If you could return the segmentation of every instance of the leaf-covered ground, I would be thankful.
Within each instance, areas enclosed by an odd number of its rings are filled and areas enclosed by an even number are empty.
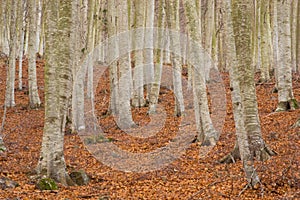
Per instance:
[[[37,110],[29,110],[28,104],[27,63],[25,60],[23,69],[24,77],[24,86],[22,91],[16,90],[16,108],[8,109],[3,134],[5,143],[8,149],[5,153],[0,154],[0,176],[5,176],[20,183],[17,188],[0,190],[0,199],[192,199],[296,199],[300,197],[300,128],[290,128],[300,116],[300,110],[278,113],[274,113],[277,102],[277,94],[270,93],[274,86],[274,81],[266,84],[257,85],[257,91],[260,117],[263,136],[271,148],[279,154],[266,162],[256,162],[256,167],[261,180],[261,186],[255,190],[245,189],[246,183],[240,160],[233,164],[219,164],[217,161],[230,152],[234,145],[235,140],[233,116],[232,112],[228,74],[223,74],[223,78],[226,85],[227,113],[221,137],[216,146],[203,158],[199,158],[199,145],[193,142],[183,155],[169,165],[159,170],[145,173],[122,172],[106,166],[93,157],[85,147],[78,135],[67,132],[65,138],[65,156],[68,170],[83,169],[87,172],[91,179],[90,183],[86,186],[66,187],[62,186],[56,191],[41,191],[35,188],[35,182],[31,179],[31,175],[38,161],[43,129],[44,108]],[[165,89],[161,92],[160,101],[165,107],[168,115],[165,126],[158,134],[147,139],[139,139],[129,136],[118,129],[112,117],[106,115],[109,91],[107,76],[104,77],[97,89],[96,100],[97,115],[104,131],[115,145],[129,152],[148,152],[164,146],[175,137],[180,119],[172,115],[174,108],[174,100],[172,96],[172,92]],[[135,122],[145,126],[150,120],[147,114],[147,108],[133,109]],[[3,106],[5,92],[6,69],[2,62],[0,70],[0,102]],[[43,102],[43,61],[38,61],[38,80],[40,95]],[[294,80],[294,91],[296,99],[300,101],[300,82]],[[3,115],[3,108],[0,112],[1,120]]]

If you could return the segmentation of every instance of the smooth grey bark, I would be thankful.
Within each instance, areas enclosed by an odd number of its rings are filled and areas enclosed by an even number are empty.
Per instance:
[[[193,87],[194,103],[196,122],[198,133],[198,139],[203,144],[201,145],[211,146],[215,145],[217,140],[219,136],[212,123],[209,110],[208,103],[206,88],[206,73],[210,67],[206,59],[202,60],[205,56],[200,54],[204,52],[200,52],[195,45],[191,45],[189,53],[189,59],[193,59],[195,63],[199,63],[200,69],[195,69],[195,66],[193,66]],[[192,41],[198,42],[198,44],[201,44],[201,33],[199,32],[200,28],[200,19],[195,5],[192,0],[184,0],[185,15],[187,20],[189,35]]]
[[[261,4],[260,9],[261,9],[260,20],[260,43],[261,41],[260,45],[261,51],[260,49],[261,57],[261,75],[260,82],[266,82],[270,80],[270,72],[271,66],[272,60],[271,62],[272,54],[271,38],[270,30],[271,32],[270,19],[270,0],[261,0]]]
[[[84,84],[86,72],[86,66],[80,61],[82,57],[81,56],[84,52],[79,51],[85,48],[85,42],[82,42],[82,40],[85,40],[85,37],[80,37],[83,36],[82,24],[84,20],[82,20],[81,15],[82,14],[79,0],[72,0],[72,7],[71,34],[70,32],[71,60],[73,81],[72,96],[72,108],[71,112],[72,122],[72,132],[79,131],[85,129],[84,116]]]
[[[29,11],[28,15],[29,21],[29,32],[28,59],[28,75],[29,95],[29,104],[32,109],[40,107],[41,103],[38,92],[37,80],[36,67],[36,55],[37,51],[36,44],[36,15],[36,0],[29,0],[28,3]]]
[[[290,8],[291,8],[291,15],[290,19],[291,29],[291,65],[292,63],[291,67],[293,72],[296,72],[297,67],[296,66],[296,56],[297,34],[297,13],[298,1],[300,0],[292,0],[291,4],[292,4]]]
[[[18,3],[17,1],[13,1],[12,3],[11,1],[11,8],[10,27],[10,33],[9,52],[9,64],[7,74],[6,88],[5,99],[5,106],[8,107],[14,107],[15,105],[15,97],[14,93],[15,85],[15,72],[16,58],[17,38],[16,28],[17,22],[17,7]]]
[[[156,49],[154,59],[155,57],[154,74],[154,82],[153,82],[149,96],[149,109],[148,113],[151,114],[156,113],[156,111],[159,95],[161,80],[162,76],[163,58],[163,50],[161,49]],[[163,36],[163,29],[165,20],[164,1],[165,0],[159,0],[160,7],[158,9],[158,16],[157,23],[158,29],[156,42],[157,42],[156,46],[162,45],[158,43],[162,40]]]
[[[273,66],[275,78],[276,80],[278,79],[278,73],[279,55],[278,37],[278,22],[277,5],[277,0],[271,0],[271,14],[272,30],[272,34],[273,52]],[[276,86],[274,87],[278,88],[278,81],[277,81],[276,82]]]
[[[92,99],[94,98],[93,89],[93,71],[94,67],[93,64],[92,55],[91,54],[94,48],[94,39],[93,41],[94,29],[93,27],[94,23],[94,0],[88,0],[88,11],[87,9],[88,15],[88,19],[87,17],[88,24],[87,43],[87,47],[86,47],[88,55],[89,54],[88,58],[87,75],[88,73],[87,82],[87,97]]]
[[[154,79],[154,53],[153,48],[147,48],[143,50],[144,65],[148,67],[144,70],[144,76],[147,90],[146,91],[146,100],[149,101],[149,95],[151,91],[152,83]],[[154,33],[152,28],[154,28],[154,22],[155,4],[155,0],[147,0],[145,5],[146,7],[145,12],[146,10],[145,17],[145,26],[150,31],[146,31],[145,34],[144,41],[145,45],[149,47],[153,47],[154,37]]]
[[[291,46],[291,30],[290,26],[291,10],[292,0],[277,0],[278,17],[278,21],[279,31],[278,37],[279,51],[280,55],[279,56],[277,84],[278,84],[278,105],[276,111],[278,112],[280,111],[293,110],[299,107],[294,97],[293,93],[292,82],[292,63],[291,57],[292,53]]]
[[[21,90],[22,90],[22,64],[23,58],[24,44],[25,28],[26,24],[25,20],[26,14],[26,10],[24,9],[26,5],[26,2],[22,0],[21,1],[21,7],[20,9],[22,13],[21,12],[21,16],[19,16],[19,42],[20,40],[19,49],[19,64],[18,71],[19,69],[18,76],[18,89]]]
[[[171,58],[173,73],[173,84],[175,99],[175,113],[173,113],[177,116],[181,116],[184,112],[184,102],[182,90],[182,85],[181,76],[182,68],[181,57],[174,52],[181,48],[181,45],[180,38],[173,34],[170,34],[170,40]],[[167,20],[168,28],[172,31],[180,32],[179,9],[179,0],[172,0],[167,3],[166,6]]]
[[[121,128],[129,128],[135,125],[132,118],[131,107],[130,103],[132,82],[131,69],[129,49],[130,45],[130,38],[125,37],[121,38],[120,36],[118,43],[119,49],[122,48],[125,55],[120,55],[119,60],[119,72],[120,76],[118,84],[119,90],[119,108],[118,123]],[[128,6],[126,1],[121,0],[117,0],[117,12],[118,10],[117,27],[118,33],[120,33],[128,31]]]
[[[134,54],[134,60],[133,81],[133,93],[132,106],[137,107],[142,107],[145,105],[144,92],[144,59],[143,50],[141,49],[136,49],[139,47],[143,47],[144,40],[144,36],[145,34],[143,28],[145,24],[145,16],[146,2],[141,0],[135,0],[133,3],[134,18],[133,27],[136,30],[139,28],[139,31],[135,31],[132,37],[133,50],[134,49],[135,49]],[[145,79],[146,77],[148,75],[145,75]]]
[[[111,91],[109,110],[109,113],[115,115],[119,113],[119,104],[118,102],[119,98],[118,75],[117,71],[118,71],[117,61],[113,61],[114,59],[114,57],[118,57],[118,41],[116,40],[112,40],[112,44],[109,44],[107,48],[108,54],[107,52],[108,60],[114,62],[110,63],[109,68],[110,92]],[[117,20],[116,9],[116,0],[112,0],[107,2],[107,7],[108,11],[107,15],[108,23],[108,28],[107,33],[109,38],[113,37],[116,33],[116,28],[117,23],[116,18]]]

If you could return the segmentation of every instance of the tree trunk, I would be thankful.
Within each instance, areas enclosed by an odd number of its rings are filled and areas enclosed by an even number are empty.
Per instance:
[[[118,125],[122,128],[126,129],[131,127],[135,125],[132,118],[131,108],[130,104],[131,92],[131,84],[132,80],[131,73],[130,54],[129,50],[130,44],[130,38],[125,37],[123,38],[119,38],[119,48],[121,57],[119,57],[120,74],[119,83],[119,108]],[[117,27],[118,33],[120,33],[128,31],[128,7],[127,2],[122,0],[118,0],[117,8],[118,14]]]
[[[71,5],[71,1],[61,0],[53,1],[47,5],[47,13],[46,46],[46,55],[45,78],[45,119],[44,132],[42,140],[42,148],[38,165],[37,170],[40,175],[45,175],[65,185],[73,185],[73,183],[66,171],[66,166],[64,156],[64,130],[66,119],[68,100],[71,94],[71,74],[69,37],[70,33]]]
[[[280,53],[278,67],[278,79],[277,77],[278,85],[278,105],[276,111],[280,111],[293,110],[298,108],[297,102],[294,97],[293,92],[292,83],[291,52],[292,54],[291,47],[291,40],[290,17],[290,13],[292,0],[281,0],[277,2],[278,16],[279,36],[278,41]]]
[[[116,40],[111,40],[112,44],[108,44],[108,53],[109,69],[110,89],[111,92],[109,109],[109,113],[115,115],[119,113],[119,106],[118,102],[119,98],[118,75],[117,71],[118,71],[117,61],[114,59],[118,57],[118,41]],[[116,5],[115,0],[112,0],[107,2],[108,12],[108,38],[110,38],[116,35],[116,16],[117,18],[116,11]]]
[[[274,154],[266,145],[262,139],[260,123],[258,115],[258,111],[255,87],[253,62],[251,53],[252,51],[251,44],[252,32],[254,29],[252,22],[254,18],[253,7],[253,0],[232,0],[232,6],[233,10],[232,15],[234,32],[236,49],[238,70],[238,80],[241,94],[241,107],[243,114],[243,121],[246,133],[239,133],[238,138],[239,148],[245,171],[248,182],[251,186],[255,186],[259,182],[259,178],[254,168],[253,160],[255,156],[259,160],[265,160]],[[232,103],[238,103],[237,101]],[[238,104],[234,106],[240,106]]]
[[[147,47],[153,47],[154,34],[153,30],[154,24],[155,0],[147,0],[146,3],[146,10],[145,8],[146,13],[145,17],[146,17],[145,23],[145,27],[149,30],[145,32],[144,42]],[[149,100],[149,96],[154,78],[154,55],[153,48],[145,48],[143,53],[144,55],[144,65],[147,66],[144,71],[144,75],[146,83],[147,93],[146,98],[148,102]]]
[[[135,49],[134,54],[134,61],[133,82],[133,88],[134,86],[132,104],[135,107],[142,107],[145,105],[144,92],[144,60],[143,51],[144,37],[144,33],[143,29],[145,24],[145,14],[146,2],[141,0],[135,0],[133,5],[134,7],[134,23],[133,28],[139,31],[134,31],[133,39],[132,44],[133,42],[133,48]]]
[[[29,51],[28,58],[28,74],[29,94],[29,102],[30,108],[34,109],[40,107],[41,102],[38,93],[37,79],[36,70],[36,54],[37,50],[36,45],[36,16],[36,0],[29,0],[28,3],[29,10],[28,14],[29,22],[29,38],[28,53]]]
[[[182,73],[181,57],[176,53],[174,52],[179,52],[181,51],[177,51],[181,49],[180,37],[177,36],[173,34],[170,34],[170,41],[171,47],[170,45],[171,53],[171,60],[173,68],[173,83],[175,99],[175,116],[181,116],[184,112],[184,102],[182,90],[181,71]],[[169,1],[166,7],[167,19],[168,27],[171,31],[175,31],[179,34],[180,33],[179,8],[179,0],[171,0],[173,1]]]
[[[297,32],[297,13],[298,1],[300,0],[292,0],[290,9],[291,9],[290,23],[291,25],[291,65],[292,63],[291,67],[293,72],[296,72],[296,55],[297,35],[296,30]]]
[[[260,43],[261,51],[261,75],[260,82],[266,82],[270,80],[270,72],[271,58],[271,45],[269,35],[270,37],[269,31],[270,33],[270,11],[269,13],[270,5],[270,0],[261,0],[261,4],[260,9],[261,9],[260,20],[260,32],[261,40],[260,38],[261,44]]]
[[[205,81],[205,77],[206,73],[209,69],[205,68],[210,67],[207,61],[200,59],[205,57],[201,51],[201,49],[199,49],[194,45],[190,45],[190,55],[188,59],[191,59],[200,66],[199,69],[195,69],[195,66],[193,66],[193,83],[194,103],[197,127],[198,131],[198,139],[204,145],[211,146],[215,145],[217,140],[219,136],[214,127],[211,120],[208,106],[208,102]],[[201,35],[199,31],[200,29],[200,23],[195,4],[190,0],[186,0],[184,3],[186,19],[187,19],[188,29],[191,40],[197,42],[201,45]]]
[[[211,57],[212,55],[213,42],[215,23],[215,0],[206,0],[204,4],[203,5],[204,10],[202,13],[202,43],[204,48]],[[205,71],[205,80],[208,81],[209,79],[210,68],[206,66]]]
[[[158,101],[159,94],[161,81],[162,74],[163,60],[163,50],[161,49],[155,49],[155,57],[154,76],[154,82],[152,85],[151,90],[149,96],[149,109],[148,113],[151,114],[156,113],[156,109]],[[159,29],[158,30],[156,42],[157,42],[156,47],[160,46],[159,42],[162,40],[163,36],[163,30],[165,18],[164,4],[164,0],[159,0],[159,7],[158,14],[157,25]]]
[[[26,12],[24,8],[25,8],[25,1],[21,0],[21,4],[20,13],[21,11],[19,18],[19,38],[20,43],[19,50],[19,66],[18,71],[19,69],[18,76],[18,89],[21,90],[22,90],[22,63],[23,59],[24,41],[25,31],[26,21],[25,23]]]
[[[6,89],[5,100],[5,106],[8,107],[14,107],[15,105],[14,88],[15,90],[15,73],[16,57],[17,37],[16,27],[17,21],[17,8],[18,2],[16,1],[12,1],[11,4],[11,11],[10,26],[9,55],[9,63],[7,75]]]

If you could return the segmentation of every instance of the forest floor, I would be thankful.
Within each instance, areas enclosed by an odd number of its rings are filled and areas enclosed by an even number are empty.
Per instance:
[[[142,173],[132,172],[123,172],[104,165],[90,154],[77,134],[67,132],[65,136],[65,157],[68,170],[85,169],[91,180],[87,186],[75,186],[65,187],[61,185],[57,191],[40,191],[36,186],[30,175],[36,166],[39,158],[44,119],[44,106],[37,110],[29,109],[28,102],[27,61],[24,61],[23,76],[23,91],[16,90],[16,107],[7,110],[7,114],[3,134],[4,140],[8,150],[0,155],[0,177],[7,177],[19,183],[18,187],[11,189],[0,190],[0,199],[154,199],[274,199],[300,199],[300,128],[290,128],[300,116],[300,110],[285,112],[275,113],[277,102],[277,94],[271,92],[274,87],[274,81],[264,84],[257,84],[257,92],[260,118],[263,136],[268,145],[279,154],[267,161],[254,163],[261,180],[260,186],[256,189],[246,189],[247,184],[240,160],[232,164],[220,164],[218,161],[232,150],[235,142],[235,132],[231,102],[228,74],[222,74],[226,89],[227,108],[225,122],[220,139],[215,147],[203,158],[199,158],[199,143],[192,143],[183,155],[168,165],[156,171]],[[105,110],[107,109],[109,92],[108,79],[104,78],[98,86],[96,97],[97,114],[103,129],[112,140],[114,144],[129,152],[148,152],[165,145],[176,135],[176,131],[180,118],[175,117],[171,114],[167,119],[165,127],[157,135],[147,139],[139,139],[131,137],[121,131],[114,122],[113,117],[105,116]],[[163,91],[160,96],[162,104],[165,103],[167,113],[172,113],[174,109],[174,99],[171,91]],[[147,108],[133,109],[133,119],[142,126],[148,123]],[[0,68],[0,104],[3,105],[5,93],[6,67],[2,64]],[[44,102],[43,61],[38,61],[37,69],[39,90],[42,101]],[[300,102],[300,81],[294,79],[294,90],[295,98]],[[1,120],[3,115],[3,108],[0,112]]]

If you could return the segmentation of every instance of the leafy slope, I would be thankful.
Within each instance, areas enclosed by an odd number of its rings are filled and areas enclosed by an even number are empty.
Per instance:
[[[110,168],[97,161],[86,149],[77,135],[68,132],[65,137],[65,156],[68,169],[85,169],[91,179],[90,185],[77,187],[60,187],[59,191],[40,191],[35,188],[35,183],[31,180],[30,175],[37,163],[40,149],[43,126],[43,107],[39,110],[29,110],[27,105],[28,99],[27,95],[28,89],[26,79],[27,62],[24,61],[24,91],[16,91],[16,107],[8,110],[3,136],[9,151],[0,155],[0,175],[8,177],[18,182],[20,186],[14,189],[0,190],[0,199],[19,197],[21,199],[110,199],[259,199],[300,198],[300,132],[299,128],[290,128],[300,115],[300,110],[281,113],[273,113],[276,107],[277,95],[271,92],[274,82],[257,86],[258,102],[263,134],[265,141],[279,154],[265,163],[257,162],[256,166],[262,182],[261,187],[256,190],[244,190],[246,183],[240,160],[233,164],[219,164],[217,161],[227,154],[233,147],[235,139],[233,118],[231,105],[228,75],[223,73],[227,94],[227,116],[220,140],[211,152],[204,158],[199,158],[199,148],[197,143],[193,143],[183,156],[168,166],[158,171],[143,173],[125,173]],[[166,127],[155,136],[145,140],[129,137],[117,128],[112,117],[105,117],[109,89],[107,79],[103,79],[97,90],[97,113],[102,127],[120,148],[133,152],[148,152],[165,145],[175,136],[180,119],[173,117],[174,101],[170,91],[164,91],[160,98],[169,114]],[[147,108],[133,109],[135,121],[143,125],[150,121],[146,114]],[[0,102],[3,106],[5,91],[5,66],[1,65],[0,70],[1,91]],[[38,60],[38,75],[40,96],[43,96],[43,62]],[[294,81],[294,90],[296,99],[300,101],[300,81]],[[4,115],[1,109],[0,116]]]

